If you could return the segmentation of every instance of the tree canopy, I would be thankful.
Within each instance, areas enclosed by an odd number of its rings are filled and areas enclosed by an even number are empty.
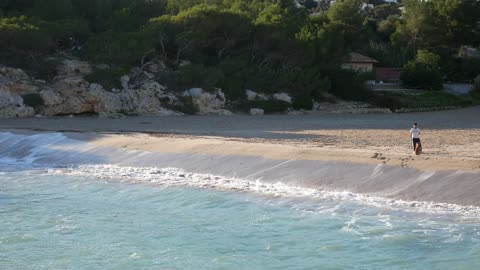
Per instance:
[[[457,58],[458,52],[463,46],[478,47],[480,43],[480,0],[404,0],[399,3],[387,3],[381,0],[338,0],[333,4],[328,1],[260,0],[12,0],[0,0],[0,55],[5,63],[20,66],[33,58],[38,60],[60,51],[67,51],[89,61],[110,64],[125,68],[140,64],[145,55],[160,58],[179,72],[200,74],[215,77],[205,84],[232,88],[249,87],[264,91],[272,88],[285,89],[299,96],[319,97],[319,91],[329,91],[339,85],[335,80],[346,80],[340,76],[356,76],[337,71],[349,52],[355,51],[377,59],[383,66],[402,67],[406,64],[427,66],[422,61],[426,51],[435,55],[439,72],[458,80],[472,80],[480,70],[475,60]],[[194,65],[189,69],[181,69],[179,64],[187,59]],[[288,82],[277,78],[288,78]],[[189,76],[194,79],[202,76]]]

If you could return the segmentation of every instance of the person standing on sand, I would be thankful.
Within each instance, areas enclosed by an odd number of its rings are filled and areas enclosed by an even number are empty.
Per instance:
[[[412,128],[410,130],[410,135],[412,139],[413,145],[413,151],[415,152],[416,145],[417,143],[421,143],[420,140],[419,136],[421,132],[419,128],[417,127],[417,123],[414,123]]]

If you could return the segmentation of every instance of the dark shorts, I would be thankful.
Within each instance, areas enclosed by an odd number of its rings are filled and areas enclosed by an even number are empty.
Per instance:
[[[414,138],[412,139],[413,147],[414,152],[415,150],[415,148],[417,143],[421,143],[419,138]]]

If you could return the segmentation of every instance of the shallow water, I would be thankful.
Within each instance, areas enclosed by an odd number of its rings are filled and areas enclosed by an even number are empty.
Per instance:
[[[476,218],[453,215],[446,216],[370,206],[353,201],[264,196],[248,193],[225,192],[198,188],[125,183],[118,181],[48,173],[44,170],[8,165],[0,168],[0,269],[7,269],[480,269],[480,223]]]
[[[283,183],[252,181],[188,172],[175,168],[154,168],[155,155],[132,151],[98,148],[86,143],[69,139],[62,134],[21,135],[0,132],[0,270],[7,269],[480,269],[480,216],[478,208],[415,202],[407,202],[345,192],[336,192],[288,185]]]

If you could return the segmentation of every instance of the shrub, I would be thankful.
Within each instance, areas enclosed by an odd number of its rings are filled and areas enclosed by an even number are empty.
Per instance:
[[[35,108],[39,106],[43,106],[45,104],[43,98],[37,93],[30,93],[32,94],[27,94],[22,96],[24,103],[27,106],[33,107]]]
[[[377,107],[386,108],[388,108],[393,111],[402,108],[403,106],[401,99],[395,96],[384,94],[379,93],[379,94],[372,95],[368,100],[369,103]]]
[[[292,107],[297,110],[302,109],[310,110],[313,109],[313,101],[311,96],[309,95],[297,95],[299,96],[294,96],[292,99]]]
[[[154,43],[152,37],[146,32],[140,32],[123,33],[111,32],[105,32],[97,35],[89,39],[85,44],[82,53],[83,58],[96,62],[112,64],[131,65],[138,64],[143,56],[154,48]]]
[[[223,77],[223,73],[218,69],[214,67],[207,67],[201,64],[189,64],[179,69],[179,75],[177,79],[177,88],[186,89],[186,88],[199,87],[204,89],[208,91],[213,89],[217,86],[219,82]]]
[[[403,84],[408,87],[419,88],[427,90],[441,90],[443,87],[443,80],[441,72],[437,69],[433,69],[423,63],[419,63],[415,61],[410,61],[405,66],[400,77]]]
[[[86,76],[85,75],[85,80],[91,83],[96,83],[102,85],[106,90],[110,90],[114,88],[120,89],[122,87],[121,84],[120,78],[128,72],[128,67],[115,67],[117,68],[98,69],[98,68],[94,69],[92,73]]]
[[[446,65],[446,71],[448,75],[448,81],[460,82],[469,81],[476,77],[480,72],[480,59],[470,58],[454,58],[449,61]]]
[[[177,104],[171,107],[173,110],[181,112],[188,115],[193,115],[197,113],[198,111],[198,109],[196,105],[195,105],[191,96],[180,97],[180,103]]]
[[[88,24],[87,20],[77,19],[71,20],[65,20],[50,22],[42,22],[38,25],[49,35],[57,48],[64,49],[70,49],[74,45],[71,39],[72,38],[79,41],[83,41],[87,39],[91,34]]]
[[[401,75],[401,79],[403,84],[408,87],[420,88],[428,90],[441,90],[443,87],[443,78],[442,74],[440,70],[440,56],[425,50],[419,50],[418,54],[416,59],[407,63],[404,67],[403,71]]]
[[[329,73],[328,76],[331,81],[331,94],[343,99],[348,100],[355,100],[362,101],[369,97],[369,92],[366,88],[362,76],[353,71],[349,70],[340,69]]]
[[[49,81],[53,80],[54,78],[57,74],[57,70],[59,63],[60,65],[60,60],[56,58],[42,58],[35,61],[37,62],[30,61],[30,65],[25,69],[30,73],[30,75],[38,79]]]
[[[24,16],[19,17],[7,18],[0,18],[0,48],[4,49],[23,50],[34,52],[39,52],[48,50],[52,47],[53,43],[51,38],[46,31],[42,30],[38,25],[40,21],[31,20]]]

